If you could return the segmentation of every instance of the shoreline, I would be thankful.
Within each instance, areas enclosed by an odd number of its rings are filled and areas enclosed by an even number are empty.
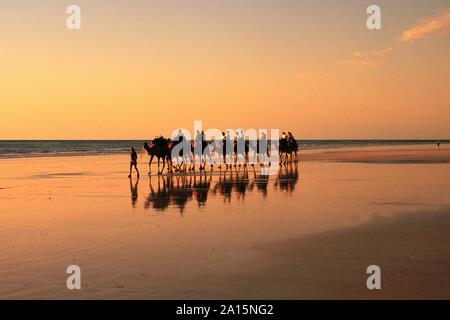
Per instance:
[[[399,146],[386,146],[342,147],[315,149],[300,149],[298,153],[299,162],[304,161],[351,161],[355,162],[364,161],[373,161],[383,163],[382,161],[387,161],[387,163],[392,160],[401,161],[401,160],[421,163],[425,163],[429,160],[434,163],[450,163],[450,147],[446,148],[442,147],[438,150],[430,148],[423,148],[423,145],[401,145]],[[1,160],[50,159],[54,158],[57,159],[79,158],[90,157],[121,157],[128,158],[129,152],[124,151],[120,153],[81,154],[44,155],[17,157],[0,157]],[[142,157],[140,151],[138,154],[138,162],[142,162]],[[148,160],[148,156],[145,152],[144,157]]]

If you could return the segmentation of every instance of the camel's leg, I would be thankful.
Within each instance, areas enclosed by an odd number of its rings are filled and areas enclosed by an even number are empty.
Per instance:
[[[149,162],[149,173],[147,174],[151,175],[151,165],[154,155],[151,155]]]
[[[158,173],[159,175],[160,173],[159,169],[160,167],[160,159],[158,156],[158,171],[157,169]]]
[[[211,169],[212,172],[213,170],[213,163],[211,155],[208,155],[210,163]]]
[[[192,153],[191,156],[191,163],[189,171],[195,171],[195,154]]]
[[[163,166],[160,172],[160,174],[162,174],[165,167],[165,158],[163,158]]]
[[[171,172],[172,174],[173,170],[173,163],[171,159],[169,158],[171,157],[167,157],[167,168],[168,172]],[[166,158],[163,158],[163,164],[165,159]]]

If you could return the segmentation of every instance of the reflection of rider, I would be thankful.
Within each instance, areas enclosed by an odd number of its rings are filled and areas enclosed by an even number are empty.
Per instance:
[[[137,205],[136,204],[138,197],[138,187],[139,177],[138,177],[133,187],[132,180],[130,177],[130,188],[132,204],[133,208]]]
[[[298,181],[299,175],[298,176],[297,164],[292,165],[292,163],[288,164],[290,165],[285,165],[279,169],[279,172],[276,180],[274,184],[275,188],[279,187],[280,191],[286,191],[290,193],[293,191]],[[284,167],[284,171],[283,173],[283,169]]]
[[[206,203],[211,182],[212,178],[212,175],[209,176],[209,181],[205,174],[203,182],[202,175],[200,175],[200,182],[198,183],[197,184],[196,177],[194,177],[194,183],[193,190],[196,201],[197,199],[198,207],[204,206]]]
[[[152,204],[152,208],[156,210],[163,211],[167,209],[170,203],[170,196],[167,189],[166,184],[166,182],[164,178],[162,178],[163,185],[161,189],[160,181],[160,177],[158,175],[158,187],[157,192],[155,192],[152,185],[151,180],[149,180],[150,193],[149,194],[144,204],[144,209],[149,209]]]

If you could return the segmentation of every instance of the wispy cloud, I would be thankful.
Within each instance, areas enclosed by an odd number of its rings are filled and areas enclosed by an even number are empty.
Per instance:
[[[357,60],[348,60],[338,61],[339,64],[347,66],[347,68],[343,71],[348,72],[361,72],[366,70],[367,68],[374,67],[377,65],[377,61],[355,59]]]
[[[339,61],[339,64],[341,64],[355,66],[360,66],[367,67],[376,66],[377,63],[375,61],[365,60],[345,60],[343,61]]]
[[[441,9],[435,14],[431,16],[419,19],[416,25],[408,29],[404,30],[398,40],[399,43],[410,43],[416,40],[433,36],[445,35],[450,32],[450,8],[444,8],[446,9]],[[352,55],[358,58],[365,57],[382,57],[393,51],[395,49],[393,47],[389,47],[384,49],[367,53],[363,53],[359,51],[352,52]]]
[[[343,61],[339,61],[338,64],[345,66],[340,68],[339,70],[327,72],[307,72],[297,73],[293,75],[294,80],[312,80],[321,81],[328,80],[336,78],[341,75],[348,73],[355,72],[359,72],[363,71],[368,68],[376,66],[376,62],[367,60],[347,60]]]
[[[303,72],[301,73],[297,73],[293,76],[295,80],[326,80],[337,77],[337,72]]]
[[[395,50],[395,46],[383,49],[365,53],[358,51],[353,51],[352,54],[354,58],[351,60],[346,60],[338,61],[337,64],[348,66],[337,71],[331,72],[310,72],[298,73],[294,75],[294,80],[325,80],[335,78],[341,74],[351,72],[360,72],[377,65],[376,58],[385,56]],[[413,42],[418,39],[449,34],[450,32],[450,8],[440,9],[434,16],[431,16],[419,19],[416,25],[408,29],[404,30],[398,40],[400,44]]]
[[[386,55],[392,51],[394,49],[390,47],[389,47],[381,50],[380,50],[367,53],[362,53],[358,51],[354,51],[352,54],[356,57],[371,57],[369,56],[381,57]]]
[[[432,16],[423,18],[418,20],[418,24],[404,31],[398,41],[402,43],[407,42],[412,42],[418,39],[424,38],[432,36],[436,36],[448,34],[450,30],[450,7],[445,9],[441,9],[439,12]]]

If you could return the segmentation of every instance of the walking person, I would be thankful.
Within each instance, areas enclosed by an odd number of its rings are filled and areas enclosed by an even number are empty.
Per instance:
[[[139,172],[137,166],[137,153],[135,151],[134,147],[131,147],[130,150],[130,154],[131,158],[130,163],[130,172],[128,176],[130,179],[131,177],[132,169],[134,165],[134,167],[137,173],[137,177],[139,177]]]

